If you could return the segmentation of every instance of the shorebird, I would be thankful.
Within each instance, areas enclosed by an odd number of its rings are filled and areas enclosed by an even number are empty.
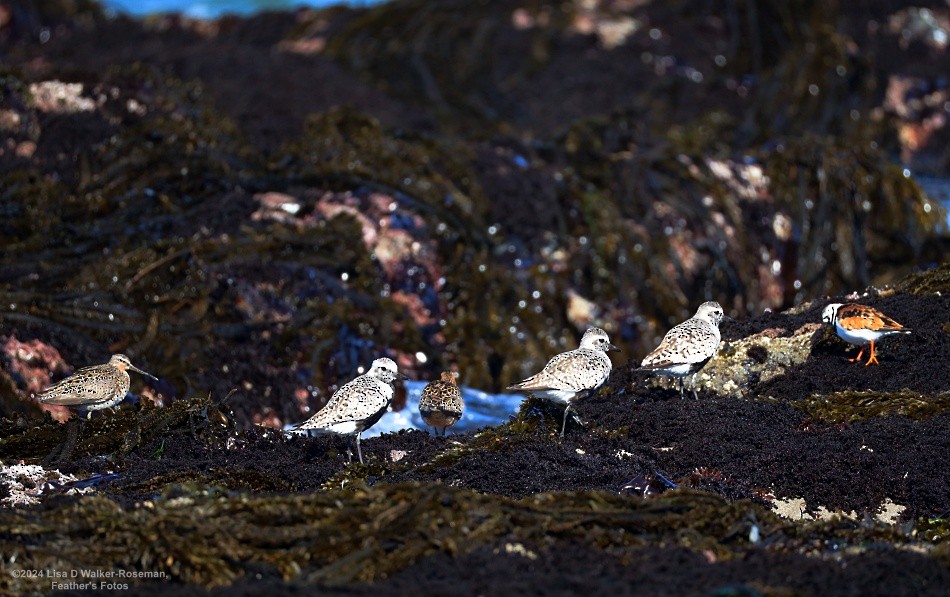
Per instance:
[[[547,363],[541,372],[507,388],[511,390],[523,390],[532,395],[566,404],[560,435],[563,439],[565,433],[567,416],[571,408],[571,402],[581,394],[593,391],[600,387],[609,377],[612,367],[607,351],[620,351],[617,347],[611,344],[605,331],[599,328],[590,328],[585,332],[578,349],[558,354]]]
[[[419,411],[426,425],[433,427],[437,436],[441,434],[444,438],[447,429],[455,424],[461,419],[464,406],[462,394],[456,380],[456,374],[450,371],[441,372],[440,380],[430,382],[423,390],[418,405]]]
[[[301,430],[314,430],[320,433],[334,433],[344,435],[354,435],[359,462],[363,464],[360,443],[361,433],[375,424],[385,413],[394,396],[393,382],[408,377],[398,372],[396,362],[384,357],[373,361],[371,368],[366,373],[343,385],[333,394],[327,404],[311,418],[294,427]]]
[[[712,301],[701,304],[693,317],[673,327],[665,336],[657,348],[644,358],[641,364],[641,369],[650,371],[656,374],[679,378],[680,397],[684,397],[684,378],[689,375],[694,375],[715,355],[721,338],[718,326],[723,317],[723,309],[717,302]],[[691,380],[691,387],[694,397],[698,399],[695,387],[695,376]]]
[[[833,303],[826,306],[822,314],[822,321],[833,325],[839,337],[850,343],[861,347],[857,357],[848,360],[852,362],[859,362],[866,346],[870,344],[870,356],[865,366],[872,364],[879,364],[875,351],[875,343],[883,337],[894,334],[906,334],[912,332],[874,308],[857,304],[847,304]]]
[[[113,407],[122,401],[127,394],[130,386],[130,377],[126,370],[131,370],[156,380],[156,377],[132,365],[128,357],[122,354],[113,354],[108,363],[80,369],[73,374],[45,389],[38,396],[41,403],[54,405],[77,406],[87,411],[87,417],[94,411]]]

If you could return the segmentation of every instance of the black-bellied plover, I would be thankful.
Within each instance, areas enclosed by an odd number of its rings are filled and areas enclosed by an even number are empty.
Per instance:
[[[513,390],[521,390],[538,397],[564,403],[566,407],[564,413],[560,435],[562,439],[565,433],[567,416],[571,408],[571,402],[581,394],[597,390],[608,378],[613,367],[607,352],[619,350],[616,346],[612,345],[605,331],[599,328],[590,328],[585,332],[578,349],[559,354],[551,359],[540,372],[506,389]]]
[[[640,368],[657,374],[679,378],[680,397],[684,396],[684,377],[697,373],[716,354],[721,338],[718,327],[723,317],[722,307],[717,302],[709,301],[700,305],[694,316],[670,329],[656,349],[644,358]],[[695,389],[695,375],[691,380],[691,387],[694,397],[699,399]]]
[[[331,397],[327,404],[309,419],[294,427],[296,429],[355,436],[356,449],[360,463],[363,464],[360,443],[361,433],[375,424],[385,414],[394,396],[393,383],[399,379],[406,379],[406,376],[398,372],[396,363],[388,358],[384,357],[374,360],[369,371],[340,387]]]
[[[860,351],[854,359],[848,359],[852,362],[860,361],[866,346],[870,345],[870,357],[864,365],[879,364],[875,351],[875,343],[883,337],[894,334],[906,334],[912,332],[874,308],[857,304],[848,304],[832,303],[825,307],[822,314],[822,321],[834,325],[838,336],[847,342],[861,347]]]
[[[84,368],[43,390],[38,396],[40,402],[45,404],[81,407],[88,412],[114,407],[126,397],[130,386],[130,377],[126,370],[131,370],[156,380],[154,376],[132,365],[128,357],[121,354],[114,354],[107,363]]]
[[[461,391],[456,382],[456,373],[449,371],[441,372],[440,380],[433,381],[426,385],[422,392],[418,405],[419,411],[426,425],[433,427],[436,435],[445,436],[446,429],[456,424],[462,417],[464,403]]]

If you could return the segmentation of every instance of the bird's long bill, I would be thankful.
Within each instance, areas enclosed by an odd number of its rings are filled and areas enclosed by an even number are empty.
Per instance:
[[[395,379],[400,380],[406,380],[410,378],[407,375],[400,373],[397,372],[395,375]]]
[[[134,366],[130,364],[128,368],[132,370],[148,377],[158,382],[158,378],[149,373]]]
[[[608,351],[612,351],[621,352],[623,351],[618,347],[612,344],[608,344]]]

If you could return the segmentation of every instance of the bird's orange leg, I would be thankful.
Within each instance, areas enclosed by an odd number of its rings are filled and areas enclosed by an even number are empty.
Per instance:
[[[868,360],[865,364],[865,367],[873,363],[875,364],[879,364],[875,352],[874,341],[870,341],[870,356]]]
[[[860,361],[861,357],[862,356],[864,351],[864,347],[862,346],[858,354],[855,358],[849,359],[849,362],[856,362]]]

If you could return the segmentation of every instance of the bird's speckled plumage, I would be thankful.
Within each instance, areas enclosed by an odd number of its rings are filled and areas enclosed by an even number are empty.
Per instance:
[[[822,320],[833,325],[838,336],[849,343],[863,347],[858,355],[852,362],[859,361],[864,351],[864,347],[870,344],[870,355],[866,365],[879,364],[875,351],[875,343],[883,337],[894,334],[907,334],[912,332],[899,323],[875,309],[864,305],[832,303],[826,306],[822,314]]]
[[[461,391],[456,382],[456,374],[447,370],[441,374],[440,380],[432,381],[423,389],[419,402],[419,411],[426,425],[433,427],[437,434],[445,435],[446,429],[454,425],[461,419],[464,407],[464,403]]]
[[[723,316],[723,309],[717,302],[709,301],[701,305],[694,316],[672,328],[664,337],[660,344],[642,360],[641,368],[658,374],[680,378],[681,396],[683,392],[682,378],[697,372],[714,356],[720,343],[721,338],[718,326]]]
[[[360,462],[363,463],[360,446],[360,434],[378,421],[386,411],[394,396],[393,382],[398,379],[405,379],[405,375],[398,373],[396,363],[390,359],[384,357],[375,360],[368,372],[341,386],[331,397],[327,404],[308,420],[295,427],[302,430],[311,430],[356,436],[356,444]]]
[[[111,408],[123,400],[127,394],[130,386],[130,377],[126,370],[131,370],[155,379],[152,375],[132,365],[126,355],[114,354],[107,363],[83,368],[73,374],[43,390],[38,396],[41,403],[54,405],[77,406],[89,411]]]
[[[612,369],[612,364],[606,351],[619,350],[611,344],[605,331],[599,328],[590,328],[585,333],[578,349],[559,354],[552,358],[539,373],[507,388],[511,390],[523,390],[535,396],[561,402],[566,404],[561,434],[563,436],[570,404],[578,395],[597,389],[608,379]]]

